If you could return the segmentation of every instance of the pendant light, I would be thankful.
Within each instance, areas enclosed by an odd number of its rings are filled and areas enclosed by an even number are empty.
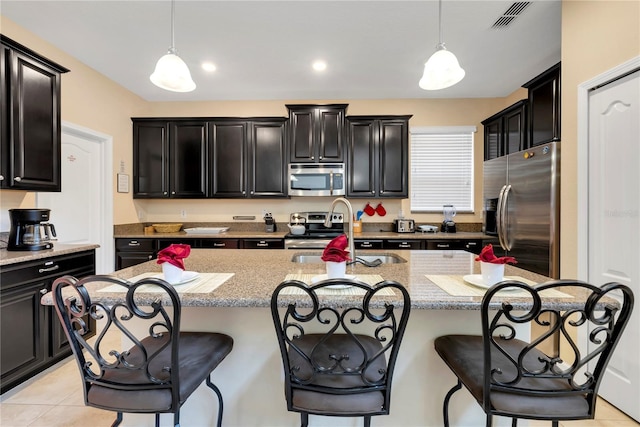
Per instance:
[[[161,57],[157,62],[154,72],[150,76],[151,82],[157,86],[163,89],[176,92],[189,92],[195,89],[196,85],[192,79],[188,68],[185,62],[177,55],[177,51],[175,47],[174,26],[174,20],[175,0],[171,1],[171,45],[167,54]]]
[[[454,85],[463,79],[465,75],[465,71],[461,68],[455,55],[446,49],[444,42],[442,42],[441,8],[442,0],[439,0],[439,15],[438,19],[439,31],[439,42],[436,47],[436,51],[428,60],[425,64],[423,75],[419,83],[420,88],[427,90],[437,90],[449,87]]]

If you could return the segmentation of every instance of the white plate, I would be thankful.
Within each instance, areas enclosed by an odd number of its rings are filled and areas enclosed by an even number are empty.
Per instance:
[[[188,234],[219,234],[225,232],[229,230],[229,227],[198,227],[194,228],[187,228],[183,230]]]
[[[323,274],[315,276],[311,279],[312,284],[325,280],[329,279],[328,278],[327,274]],[[326,288],[333,289],[344,289],[352,287],[350,286],[352,285],[338,284],[336,285],[330,285],[326,286]],[[355,278],[357,276],[353,275],[345,275],[344,278],[350,280]]]
[[[483,282],[482,274],[472,274],[463,276],[463,280],[471,285],[486,289],[488,289],[493,285],[488,285]],[[516,291],[520,288],[514,287],[507,287],[500,290],[503,291]],[[510,279],[505,276],[504,279]]]
[[[181,279],[179,282],[175,283],[169,283],[175,286],[185,284],[193,281],[199,277],[199,273],[194,271],[184,271],[182,274]]]

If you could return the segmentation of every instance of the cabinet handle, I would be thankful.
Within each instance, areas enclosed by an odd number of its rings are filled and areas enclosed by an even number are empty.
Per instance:
[[[398,246],[401,248],[409,248],[412,246],[408,243],[400,243]]]
[[[148,255],[148,259],[150,260],[153,259],[153,255]]]
[[[44,295],[48,293],[48,290],[45,288],[42,289],[38,292],[42,295]]]
[[[213,246],[216,247],[224,247],[227,245],[224,243],[215,243],[214,241]]]
[[[163,192],[163,195],[167,195],[168,194],[165,190],[165,192]]]
[[[370,243],[363,243],[359,246],[362,248],[371,248],[373,245]]]
[[[319,156],[319,160],[322,160],[323,158],[323,156]]]
[[[258,243],[257,242],[256,246],[261,247],[267,247],[269,246],[267,242],[262,241]]]
[[[37,271],[40,273],[42,273],[54,271],[59,269],[59,265],[54,265],[54,266],[46,268],[41,268]]]
[[[0,175],[0,181],[4,181],[4,176],[2,175]]]
[[[311,156],[311,160],[314,160],[315,158],[315,156]]]
[[[128,244],[128,246],[133,247],[141,246],[139,242],[134,240],[135,241],[130,241]]]
[[[14,177],[14,181],[19,182],[21,182],[22,178],[18,176],[16,177]]]
[[[440,243],[436,245],[439,248],[448,248],[451,246],[447,243],[448,244]]]
[[[252,196],[254,193],[253,189],[250,193]]]
[[[171,194],[174,195],[177,193],[174,191],[172,191]]]
[[[372,189],[371,194],[375,194],[375,190],[373,190]]]

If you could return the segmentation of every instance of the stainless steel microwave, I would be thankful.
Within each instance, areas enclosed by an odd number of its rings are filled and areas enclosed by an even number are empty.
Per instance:
[[[334,196],[345,195],[345,167],[343,163],[328,164],[289,164],[288,174],[289,186],[288,191],[290,196]]]

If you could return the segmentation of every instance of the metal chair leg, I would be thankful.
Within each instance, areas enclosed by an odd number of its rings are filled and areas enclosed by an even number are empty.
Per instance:
[[[517,427],[517,425],[518,419],[516,418],[512,418],[512,427]]]
[[[371,416],[365,416],[364,419],[364,427],[370,427],[371,423]]]
[[[119,426],[123,419],[123,413],[121,412],[117,412],[117,416],[112,425],[112,427],[116,427]]]
[[[174,427],[180,427],[180,408],[178,408],[178,409],[174,414]]]
[[[492,427],[492,415],[489,413],[487,413],[486,416],[486,427]]]
[[[305,412],[301,413],[301,427],[308,427],[308,413],[303,413]]]
[[[457,383],[453,388],[452,387],[446,395],[443,404],[443,413],[444,427],[449,427],[449,422],[448,409],[449,401],[452,395],[457,391],[461,389],[462,385],[461,381],[459,379]]]
[[[559,423],[557,420],[553,420],[555,421],[552,421],[552,427],[558,427]]]
[[[160,427],[160,415],[161,414],[157,413],[155,415],[155,427]]]
[[[208,387],[212,389],[216,394],[218,398],[219,406],[219,408],[217,420],[217,426],[220,427],[222,426],[223,408],[223,400],[222,395],[218,387],[213,384],[210,379],[210,377],[206,377],[206,383]]]

